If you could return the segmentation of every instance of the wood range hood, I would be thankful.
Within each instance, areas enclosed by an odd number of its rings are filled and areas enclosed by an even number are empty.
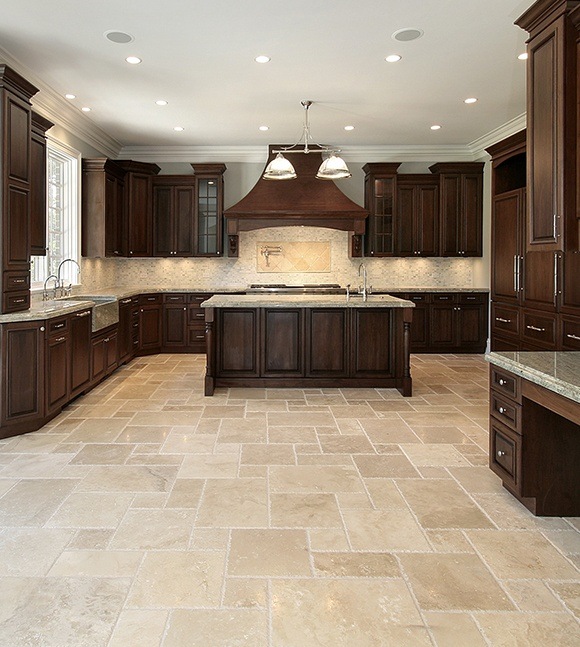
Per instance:
[[[318,146],[309,146],[310,152],[306,154],[302,152],[290,153],[286,155],[296,170],[297,178],[292,180],[264,180],[261,176],[256,184],[244,198],[224,212],[228,242],[228,256],[237,258],[239,251],[239,232],[271,227],[301,226],[322,227],[351,232],[350,253],[354,257],[362,256],[362,238],[368,211],[351,200],[338,188],[334,181],[317,179],[315,176],[323,159]],[[277,151],[289,145],[270,145],[267,165],[275,156],[274,150]]]

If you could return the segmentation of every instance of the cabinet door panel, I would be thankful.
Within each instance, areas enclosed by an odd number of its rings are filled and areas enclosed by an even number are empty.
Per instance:
[[[317,310],[313,309],[307,310],[306,333],[308,338],[306,344],[307,351],[306,364],[306,374],[311,377],[322,376],[346,376],[348,372],[348,354],[347,310],[342,309],[334,310],[325,308]]]
[[[352,353],[351,362],[351,373],[356,376],[372,375],[378,372],[389,376],[393,371],[393,354],[389,341],[393,324],[391,309],[377,309],[365,308],[353,310],[351,349]]]
[[[558,289],[557,282],[560,260],[558,253],[547,251],[531,251],[526,254],[525,260],[524,283],[524,305],[531,308],[555,311],[558,303]]]
[[[63,335],[48,340],[47,346],[46,367],[46,398],[47,414],[55,410],[67,402],[69,393],[69,360],[70,354],[69,345],[70,341],[68,335]]]
[[[493,251],[492,268],[492,298],[508,302],[517,303],[519,294],[516,283],[517,273],[519,269],[519,257],[521,253],[521,244],[520,240],[524,223],[523,218],[523,194],[521,189],[495,197],[493,205],[492,230]]]
[[[561,307],[560,310],[565,313],[580,315],[580,251],[571,251],[563,253],[562,268],[563,274],[561,283],[562,287]]]
[[[462,178],[461,188],[462,188],[460,231],[460,250],[462,256],[482,256],[482,174],[465,174]]]
[[[438,187],[434,186],[417,186],[416,239],[415,249],[421,256],[437,256],[439,252],[439,198]]]
[[[30,258],[29,216],[30,212],[30,194],[28,189],[24,189],[14,186],[9,186],[7,190],[7,203],[8,207],[4,217],[4,244],[3,248],[4,256],[3,269],[23,269],[28,270]]]
[[[178,256],[189,256],[193,255],[193,239],[195,206],[194,202],[195,196],[195,191],[193,187],[175,187],[175,201],[174,205],[175,213],[175,251]]]
[[[107,363],[106,350],[106,345],[104,339],[104,335],[102,335],[93,339],[91,343],[91,373],[92,379],[95,383],[100,380],[105,376]]]
[[[397,218],[395,228],[397,245],[396,243],[397,254],[401,256],[409,256],[414,254],[416,238],[415,217],[417,195],[415,187],[411,186],[399,186],[397,189]]]
[[[71,331],[71,395],[75,395],[79,392],[88,387],[91,377],[90,366],[91,344],[91,321],[90,310],[71,315],[70,327]]]
[[[430,318],[430,346],[451,347],[455,345],[455,334],[454,317],[455,313],[454,306],[445,306],[433,305],[431,309]]]
[[[258,376],[259,366],[258,332],[257,309],[230,309],[224,308],[217,310],[217,321],[215,325],[219,326],[218,339],[223,340],[218,351],[218,371],[220,375],[241,376]]]
[[[139,332],[140,336],[140,350],[153,350],[159,348],[161,344],[161,307],[158,305],[153,305],[149,306],[144,306],[140,308]]]
[[[484,306],[476,305],[472,306],[460,305],[457,311],[458,323],[458,337],[457,341],[460,346],[476,345],[481,342],[482,338],[486,329],[486,319],[485,315],[488,309]]]
[[[30,146],[31,110],[29,105],[17,98],[9,95],[5,91],[6,145],[6,166],[5,173],[8,180],[28,184],[30,179]]]
[[[127,221],[128,255],[135,257],[143,257],[151,255],[151,226],[150,203],[149,199],[150,191],[150,176],[132,173],[127,188],[129,194],[127,201]]]
[[[171,305],[167,304],[163,306],[163,347],[183,347],[187,345],[187,331],[188,315],[187,306],[183,305]]]
[[[457,256],[459,251],[459,224],[460,210],[459,197],[460,193],[461,179],[459,175],[450,175],[441,177],[441,193],[440,197],[441,213],[441,255],[446,256]]]
[[[429,342],[429,306],[417,304],[413,311],[413,318],[411,328],[411,352],[427,347]]]
[[[161,186],[155,186],[153,190],[153,256],[169,256],[173,250],[173,234],[171,213],[172,207],[172,191],[171,187]]]
[[[299,309],[279,309],[273,310],[263,309],[263,321],[264,347],[262,351],[262,363],[261,372],[263,376],[274,375],[302,375],[303,371],[303,312]]]
[[[46,199],[46,146],[45,139],[34,136],[31,140],[31,182],[30,205],[30,221],[31,255],[46,255],[46,248],[47,244],[46,235],[47,226]]]

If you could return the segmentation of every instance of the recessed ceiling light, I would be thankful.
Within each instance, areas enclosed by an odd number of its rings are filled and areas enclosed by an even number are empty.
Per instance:
[[[400,55],[396,54],[392,54],[385,57],[385,61],[391,63],[397,62],[401,60],[402,57]]]
[[[395,31],[391,36],[393,39],[402,42],[406,42],[410,41],[415,40],[423,36],[424,31],[418,28],[405,28]]]
[[[261,63],[266,63],[270,61],[271,60],[270,57],[269,57],[265,55],[260,55],[255,58],[255,60],[256,62]]]
[[[81,110],[84,112],[90,112],[92,108],[84,106],[86,107],[82,107]]]
[[[173,129],[174,131],[179,132],[183,131],[184,129],[183,127],[179,126],[175,126]]]
[[[344,127],[345,132],[346,131],[350,131],[354,130],[355,127],[351,125],[348,125]]]
[[[119,44],[126,44],[134,41],[134,37],[127,33],[116,30],[111,30],[104,33],[105,38],[112,42]]]
[[[68,93],[64,95],[67,99],[71,100],[76,98],[76,95],[69,93]]]
[[[267,131],[269,130],[269,126],[263,125],[261,126],[259,126],[259,130],[262,131]]]
[[[435,124],[430,127],[430,129],[434,131],[441,129],[441,125]]]
[[[519,54],[517,58],[520,60],[527,60],[528,58],[528,53],[526,52]]]
[[[125,59],[127,63],[134,65],[140,64],[142,61],[143,60],[136,56],[129,56]]]
[[[168,102],[165,100],[159,100],[155,101],[156,105],[160,106],[164,106],[168,105]]]
[[[464,100],[464,103],[468,104],[472,104],[477,102],[477,98],[473,97],[471,97]]]

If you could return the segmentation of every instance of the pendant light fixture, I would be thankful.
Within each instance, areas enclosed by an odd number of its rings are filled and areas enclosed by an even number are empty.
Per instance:
[[[351,177],[351,173],[343,159],[337,155],[341,150],[324,145],[315,144],[310,132],[309,117],[308,111],[313,101],[301,101],[304,111],[304,123],[302,136],[294,145],[273,151],[277,156],[268,164],[262,177],[267,180],[289,180],[297,177],[294,167],[284,154],[299,153],[321,152],[324,157],[315,178],[333,180]],[[314,144],[318,147],[313,149],[308,146]]]

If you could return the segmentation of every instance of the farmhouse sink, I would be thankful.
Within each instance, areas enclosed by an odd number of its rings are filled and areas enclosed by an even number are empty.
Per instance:
[[[63,300],[74,301],[90,301],[94,302],[92,313],[92,331],[95,332],[119,322],[119,315],[118,298],[111,296],[105,296],[99,295],[95,296],[87,295],[74,296],[64,297]]]

